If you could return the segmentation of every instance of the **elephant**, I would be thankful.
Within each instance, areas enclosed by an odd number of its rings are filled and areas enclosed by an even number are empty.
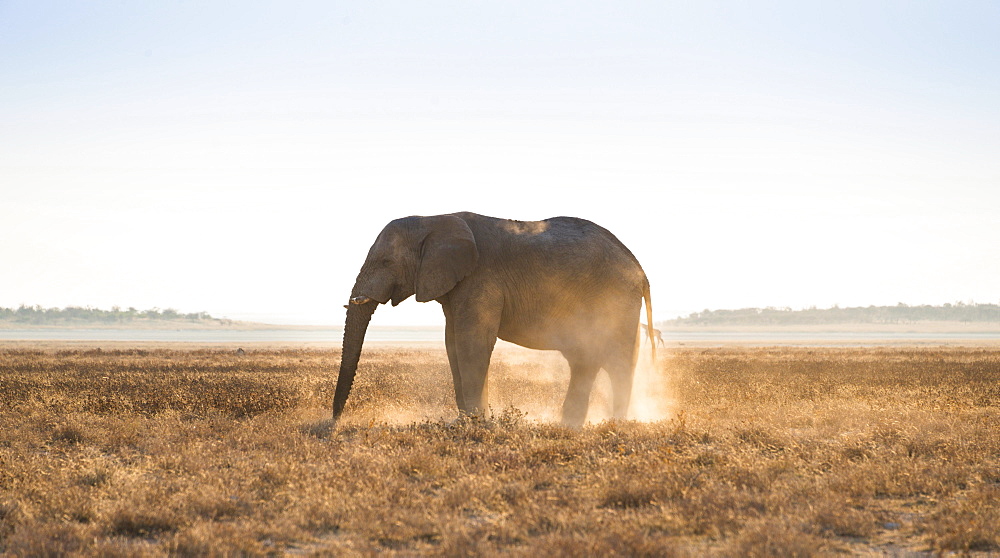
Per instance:
[[[556,217],[540,221],[518,221],[462,212],[443,215],[406,217],[390,221],[377,236],[359,272],[347,305],[341,363],[333,403],[333,423],[342,415],[353,384],[367,328],[376,307],[390,302],[394,307],[414,294],[418,302],[437,301],[445,316],[445,342],[459,415],[488,414],[487,379],[491,356],[498,338],[531,349],[560,351],[570,365],[570,382],[562,409],[562,420],[565,425],[581,426],[585,420],[593,383],[601,368],[608,372],[612,385],[612,413],[615,418],[626,418],[640,343],[638,324],[642,301],[646,301],[647,323],[652,323],[650,284],[636,257],[611,232],[587,220],[573,217]],[[650,342],[654,363],[656,350],[650,331]]]

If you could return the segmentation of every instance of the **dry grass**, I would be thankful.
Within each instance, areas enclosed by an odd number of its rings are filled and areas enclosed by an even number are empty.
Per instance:
[[[340,352],[315,350],[251,351],[243,358],[224,350],[0,351],[0,553],[13,555],[284,554],[518,555],[741,556],[803,556],[820,554],[999,553],[1000,545],[1000,349],[796,349],[671,349],[658,365],[676,409],[672,419],[655,422],[597,422],[577,431],[539,420],[557,412],[568,375],[558,358],[510,350],[496,355],[491,400],[501,411],[494,418],[453,421],[450,373],[442,350],[386,349],[365,353],[345,422],[333,430],[326,421]]]

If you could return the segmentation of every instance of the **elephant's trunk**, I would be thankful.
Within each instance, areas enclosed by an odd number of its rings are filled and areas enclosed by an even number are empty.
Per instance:
[[[366,331],[372,316],[378,305],[374,300],[362,304],[356,303],[348,305],[345,323],[342,357],[340,369],[333,402],[333,420],[336,421],[342,413],[351,390],[361,353]]]

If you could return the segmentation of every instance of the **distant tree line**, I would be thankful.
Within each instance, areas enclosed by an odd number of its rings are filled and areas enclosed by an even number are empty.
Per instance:
[[[907,323],[927,321],[976,322],[987,322],[1000,323],[1000,305],[994,304],[959,303],[936,306],[927,305],[911,306],[901,303],[894,306],[878,306],[818,309],[814,307],[797,311],[790,308],[748,308],[736,310],[706,310],[665,322],[665,325],[793,325],[852,324]]]
[[[140,321],[194,321],[215,320],[212,316],[205,312],[188,313],[184,314],[170,308],[163,310],[156,308],[145,310],[138,310],[132,306],[124,310],[116,306],[109,310],[84,307],[48,308],[23,305],[16,309],[0,308],[0,321],[38,325],[55,325],[77,323],[122,324]]]

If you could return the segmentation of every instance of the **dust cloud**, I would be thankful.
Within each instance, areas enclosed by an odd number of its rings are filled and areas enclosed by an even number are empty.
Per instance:
[[[511,406],[525,414],[525,419],[534,422],[559,422],[570,375],[568,364],[559,352],[527,349],[510,343],[499,341],[494,353],[490,369],[490,404],[492,412],[496,414]]]
[[[507,343],[501,343],[494,354],[490,370],[490,406],[494,415],[511,406],[524,413],[526,420],[540,422],[559,422],[570,376],[569,365],[559,352],[530,350]],[[648,343],[641,346],[635,373],[628,419],[643,422],[653,422],[672,418],[677,405],[671,394],[668,372],[661,366],[653,365]],[[602,371],[596,378],[589,402],[586,424],[597,424],[612,417],[612,384],[606,372]]]
[[[672,418],[676,407],[676,403],[672,396],[668,380],[667,371],[661,363],[653,363],[649,347],[645,345],[640,347],[639,356],[635,371],[629,415],[629,418],[642,422],[652,422]]]

